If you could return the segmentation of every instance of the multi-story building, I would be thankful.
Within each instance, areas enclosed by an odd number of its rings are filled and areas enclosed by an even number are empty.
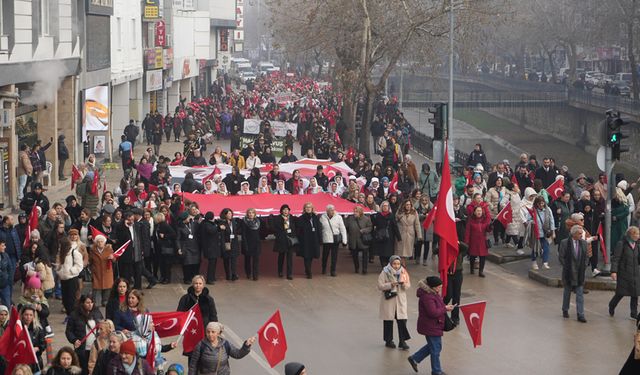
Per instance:
[[[85,0],[2,0],[0,15],[0,142],[0,206],[5,207],[15,206],[18,198],[18,152],[22,143],[32,147],[39,139],[45,145],[54,140],[46,152],[47,165],[50,169],[50,184],[55,185],[58,181],[57,169],[59,165],[57,155],[57,138],[64,134],[71,155],[65,173],[69,173],[71,162],[76,161],[82,148],[79,130],[77,126],[79,114],[78,95],[81,86],[78,75],[82,69],[81,58],[86,37],[83,31]]]

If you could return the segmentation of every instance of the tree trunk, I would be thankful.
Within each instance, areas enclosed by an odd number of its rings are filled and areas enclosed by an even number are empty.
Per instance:
[[[549,50],[551,51],[546,51],[546,52],[548,56],[549,64],[552,76],[551,78],[553,83],[555,83],[557,78],[557,74],[556,72],[554,59],[555,51],[553,50]]]
[[[374,104],[377,94],[375,91],[373,93],[366,89],[365,106],[362,118],[361,128],[359,134],[360,134],[359,151],[363,152],[367,155],[371,155],[371,139],[372,141],[371,132],[371,123],[373,118],[374,112],[373,104]]]
[[[635,21],[633,16],[635,15],[636,0],[633,0],[632,4],[632,8],[630,12],[632,16],[627,24],[628,38],[628,56],[631,68],[632,76],[632,82],[633,98],[638,100],[640,91],[639,82],[638,72],[636,64],[636,57],[634,51],[634,25]]]
[[[577,79],[577,72],[576,47],[574,43],[569,43],[567,48],[569,64],[569,82],[572,83],[576,81]]]
[[[355,128],[356,108],[356,104],[354,99],[352,95],[344,95],[343,98],[342,117],[345,123],[345,131],[343,137],[341,140],[345,149],[350,146],[355,145]]]

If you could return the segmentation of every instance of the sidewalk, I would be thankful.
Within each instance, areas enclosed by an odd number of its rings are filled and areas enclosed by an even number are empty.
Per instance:
[[[556,258],[554,258],[555,250],[551,249],[551,254],[550,269],[546,270],[541,267],[539,270],[531,270],[532,263],[530,259],[530,252],[525,248],[525,254],[524,259],[512,261],[508,261],[498,264],[503,268],[508,271],[519,276],[528,278],[546,286],[553,287],[563,287],[561,276],[561,267]],[[590,267],[588,267],[585,277],[585,288],[592,290],[615,290],[616,286],[616,282],[612,280],[609,276],[604,276],[592,277]],[[491,260],[491,251],[489,259]],[[505,249],[513,251],[513,249]]]

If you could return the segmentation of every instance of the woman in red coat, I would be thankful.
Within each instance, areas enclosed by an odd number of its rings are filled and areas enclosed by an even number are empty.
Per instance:
[[[469,247],[468,250],[470,258],[470,273],[474,274],[474,264],[477,256],[480,258],[479,277],[485,278],[483,271],[488,250],[486,240],[486,233],[490,231],[491,219],[482,206],[478,205],[473,211],[473,215],[469,217],[466,227],[465,240]]]

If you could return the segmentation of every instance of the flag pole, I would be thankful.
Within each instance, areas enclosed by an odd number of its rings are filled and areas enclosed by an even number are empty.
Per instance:
[[[479,301],[467,303],[462,305],[458,305],[459,308],[480,303],[484,303],[488,302],[485,300],[481,300],[483,301]]]

